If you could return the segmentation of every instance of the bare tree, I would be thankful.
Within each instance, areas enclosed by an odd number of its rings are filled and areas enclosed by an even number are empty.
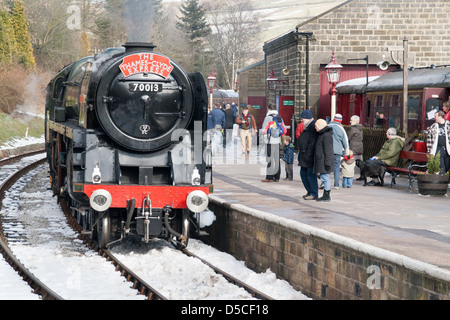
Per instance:
[[[209,37],[209,42],[212,49],[215,53],[223,72],[222,79],[225,85],[231,89],[235,87],[236,72],[239,68],[243,67],[246,62],[256,56],[259,49],[258,45],[259,41],[260,24],[257,16],[254,12],[252,4],[247,0],[220,0],[212,2],[208,5],[209,13],[208,19],[213,33]]]

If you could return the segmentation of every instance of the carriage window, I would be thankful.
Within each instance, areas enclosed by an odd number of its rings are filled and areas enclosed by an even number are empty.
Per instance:
[[[392,95],[391,100],[391,107],[399,107],[399,95]]]
[[[376,106],[383,106],[382,101],[383,101],[383,97],[382,95],[378,95],[376,98]]]
[[[442,100],[438,99],[427,99],[426,104],[426,119],[429,120],[433,120],[434,118],[434,111],[439,111],[439,110],[442,106]]]
[[[394,107],[396,108],[391,108],[389,114],[389,127],[393,127],[399,129],[400,129],[400,113],[401,109],[398,107]]]
[[[419,113],[419,109],[420,101],[419,96],[409,96],[408,103],[408,119],[418,119]]]
[[[384,128],[386,121],[386,113],[384,110],[384,108],[375,108],[375,112],[374,127],[377,128]]]

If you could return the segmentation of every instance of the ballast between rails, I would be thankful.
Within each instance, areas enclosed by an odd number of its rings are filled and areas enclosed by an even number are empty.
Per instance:
[[[63,300],[63,298],[49,288],[33,275],[15,256],[8,246],[7,241],[3,233],[3,230],[0,226],[0,252],[15,271],[33,288],[35,293],[41,296],[45,300]],[[17,181],[23,175],[46,162],[45,158],[33,163],[21,169],[6,179],[0,186],[0,209],[2,206],[2,202],[4,197],[5,191]],[[13,158],[17,160],[33,154],[25,154]],[[0,165],[4,165],[6,163],[2,161]],[[37,155],[40,152],[32,152]]]

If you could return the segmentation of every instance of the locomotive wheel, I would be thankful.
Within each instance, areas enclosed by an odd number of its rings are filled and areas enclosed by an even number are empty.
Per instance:
[[[110,241],[111,237],[111,221],[110,216],[108,211],[98,214],[102,217],[98,221],[96,229],[97,233],[97,239],[98,247],[101,249],[105,249]]]

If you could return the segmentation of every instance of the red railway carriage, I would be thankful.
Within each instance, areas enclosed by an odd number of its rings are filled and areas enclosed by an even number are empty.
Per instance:
[[[354,114],[359,115],[364,126],[385,128],[394,127],[402,130],[403,116],[403,72],[400,70],[387,73],[370,81],[367,86],[356,80],[352,83],[341,83],[338,87],[338,99],[337,112],[344,114],[344,119],[348,119]],[[428,68],[412,69],[408,71],[408,132],[424,130],[434,122],[434,112],[441,109],[443,102],[449,100],[450,78],[450,67],[432,67]]]

